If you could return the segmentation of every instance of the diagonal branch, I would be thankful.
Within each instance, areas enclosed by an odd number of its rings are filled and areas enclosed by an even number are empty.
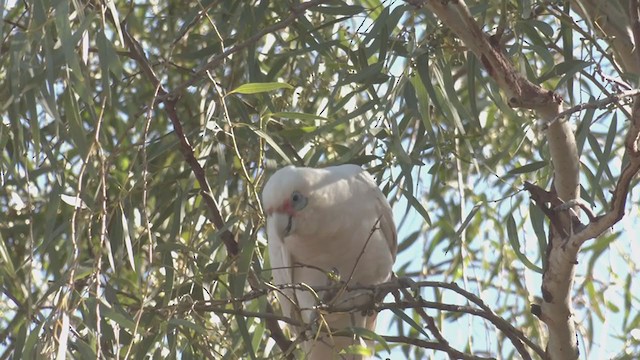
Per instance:
[[[495,360],[495,358],[490,357],[486,357],[471,355],[458,351],[448,346],[438,342],[432,342],[412,337],[398,336],[382,336],[385,341],[390,342],[407,344],[422,348],[446,352],[449,355],[450,359],[473,360]]]
[[[193,172],[201,188],[201,194],[209,211],[208,218],[220,233],[221,238],[230,257],[239,256],[240,250],[233,234],[226,227],[218,205],[212,195],[213,193],[204,170],[195,157],[193,148],[184,133],[181,120],[177,112],[178,97],[169,95],[156,75],[139,42],[130,35],[125,26],[122,25],[124,41],[130,52],[131,56],[141,68],[147,80],[158,89],[157,93],[160,101],[164,104],[165,110],[174,128],[175,133],[180,143],[180,150]],[[276,318],[267,318],[265,321],[273,339],[284,352],[290,347],[291,343],[284,334]],[[257,278],[253,272],[249,278],[252,288],[259,286]],[[266,308],[267,313],[274,313],[269,303]],[[292,355],[286,357],[292,359]],[[113,22],[113,17],[109,17]]]
[[[640,170],[640,99],[636,99],[633,106],[632,115],[625,141],[625,153],[629,160],[622,170],[614,191],[609,211],[604,215],[591,222],[581,231],[573,235],[569,240],[569,244],[573,247],[578,248],[586,241],[597,237],[611,227],[621,220],[624,216],[626,205],[631,183]]]
[[[558,94],[533,83],[524,77],[515,67],[500,46],[500,41],[496,37],[485,34],[472,16],[463,0],[440,1],[426,0],[406,0],[416,6],[425,6],[435,14],[442,22],[456,34],[481,62],[489,74],[496,82],[507,97],[508,104],[513,107],[535,110],[543,123],[548,123],[560,113],[562,100]],[[556,189],[559,197],[566,201],[577,198],[579,193],[579,159],[574,135],[569,125],[555,122],[548,125],[547,136],[555,171],[554,176]]]
[[[634,44],[638,44],[632,33],[634,24],[630,24],[628,15],[621,1],[582,0],[573,2],[572,10],[579,14],[581,18],[585,19],[596,26],[590,26],[595,29],[608,40],[619,64],[623,68],[627,71],[635,73],[640,73],[640,61],[638,61],[639,52]],[[635,0],[629,1],[631,7]],[[633,12],[629,15],[633,16]]]
[[[223,219],[219,208],[212,196],[212,191],[204,170],[195,157],[193,149],[183,130],[181,121],[176,111],[177,98],[164,99],[165,110],[174,128],[175,133],[180,143],[180,150],[193,172],[200,185],[201,193],[209,211],[209,219],[218,230],[221,230],[221,238],[229,254],[234,256],[239,253],[239,249],[233,235],[228,229],[225,229],[225,223]],[[145,76],[158,91],[158,96],[162,97],[167,94],[159,79],[156,75],[139,42],[132,37],[123,25],[123,36],[125,43],[129,49],[131,57],[135,60],[142,70]]]
[[[544,124],[548,127],[552,123],[560,120],[566,116],[570,115],[577,112],[587,109],[601,109],[613,103],[617,103],[630,97],[635,97],[640,95],[640,89],[629,90],[620,92],[599,100],[579,104],[563,111],[558,114],[547,124]]]
[[[546,135],[554,168],[554,191],[563,202],[568,202],[579,198],[579,157],[574,133],[568,122],[553,121],[561,111],[562,99],[558,94],[533,83],[520,74],[501,48],[499,34],[492,36],[485,34],[473,17],[463,0],[406,0],[417,7],[424,6],[436,15],[446,27],[452,30],[481,62],[489,75],[506,95],[509,106],[535,110],[542,124],[547,124]],[[553,224],[547,251],[547,267],[543,275],[542,291],[544,300],[541,319],[545,322],[549,331],[548,354],[555,359],[575,359],[578,355],[578,348],[576,342],[576,330],[572,314],[571,292],[578,248],[567,249],[562,242],[563,234],[561,229],[572,229],[572,219],[568,212],[559,214],[557,223]]]

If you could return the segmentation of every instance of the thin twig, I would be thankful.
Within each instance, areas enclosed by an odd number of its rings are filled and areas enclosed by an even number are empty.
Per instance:
[[[382,336],[383,339],[388,342],[400,343],[412,345],[426,349],[438,350],[445,352],[449,355],[451,359],[474,360],[492,360],[496,358],[490,357],[484,357],[467,354],[454,349],[448,346],[444,346],[444,345],[438,342],[431,342],[416,338],[411,337],[399,336]]]
[[[186,89],[205,78],[206,73],[216,67],[223,61],[231,55],[253,44],[266,35],[281,29],[285,28],[290,25],[307,10],[328,1],[329,0],[312,0],[295,5],[290,8],[290,15],[285,19],[263,29],[247,39],[215,56],[192,75],[190,79],[180,84],[164,97],[158,100],[163,101],[167,98],[179,97]]]
[[[204,170],[195,157],[193,148],[184,133],[181,121],[176,109],[178,99],[174,96],[167,97],[167,92],[153,70],[139,42],[128,33],[127,29],[123,26],[123,37],[132,57],[140,67],[148,80],[158,89],[157,94],[165,106],[165,110],[173,126],[180,144],[179,148],[194,174],[200,185],[201,194],[209,211],[209,219],[220,232],[220,236],[230,257],[238,256],[240,250],[234,236],[225,226],[225,222],[222,216],[218,205],[213,197],[213,194]],[[267,318],[266,323],[272,337],[284,353],[290,347],[291,343],[283,333],[276,320]],[[253,288],[257,286],[257,281],[250,281]],[[274,313],[269,305],[265,311]],[[109,16],[110,20],[113,21],[113,17]],[[292,360],[292,355],[288,356]]]
[[[560,120],[566,116],[570,115],[577,112],[587,109],[600,109],[612,103],[620,101],[628,97],[634,97],[640,95],[640,89],[635,89],[631,90],[625,91],[617,93],[602,99],[590,102],[579,104],[561,112],[555,117],[550,121],[543,126],[543,130],[546,130],[549,126],[555,122]]]
[[[201,194],[209,210],[209,219],[217,229],[221,231],[220,235],[229,255],[234,256],[239,255],[239,249],[233,235],[228,229],[225,229],[225,222],[222,217],[218,205],[213,197],[213,193],[210,186],[204,170],[195,157],[193,149],[183,130],[182,123],[176,110],[177,98],[164,99],[165,110],[174,128],[175,133],[178,139],[180,144],[179,148],[194,174],[200,185],[201,190]],[[138,64],[147,78],[158,90],[158,98],[162,97],[167,94],[159,79],[156,75],[147,58],[139,42],[133,38],[125,27],[122,28],[124,40],[130,51],[132,57]]]
[[[428,308],[451,312],[464,313],[484,318],[505,334],[514,345],[524,359],[531,359],[529,354],[522,345],[525,344],[541,357],[544,357],[544,350],[536,344],[510,323],[496,314],[477,296],[461,288],[457,284],[453,283],[430,281],[422,281],[408,284],[397,281],[391,281],[380,284],[365,286],[349,286],[344,290],[349,292],[366,290],[382,294],[402,289],[431,287],[452,290],[470,301],[478,307],[440,303],[412,297],[408,300],[401,300],[379,304],[372,303],[360,304],[354,304],[350,307],[341,306],[335,307],[328,305],[321,305],[322,310],[329,313],[334,312],[345,312],[380,311],[384,309],[411,309],[423,311],[421,315],[426,315],[426,320],[431,318],[424,312],[423,308]],[[316,292],[336,290],[342,288],[343,284],[310,288],[304,284],[283,284],[281,285],[270,285],[266,288],[256,289],[243,295],[242,297],[210,300],[205,302],[197,302],[193,304],[179,304],[165,307],[160,309],[151,307],[152,311],[160,311],[177,312],[195,309],[215,312],[221,308],[230,313],[238,310],[228,309],[223,305],[236,304],[253,300],[272,292],[287,289],[294,289],[298,291],[312,291]],[[259,317],[267,319],[276,319],[297,326],[301,325],[298,319],[274,317],[270,315],[260,316],[253,313],[247,316]],[[440,330],[429,328],[442,346],[449,346],[445,338],[438,335]],[[436,326],[435,322],[431,325]]]

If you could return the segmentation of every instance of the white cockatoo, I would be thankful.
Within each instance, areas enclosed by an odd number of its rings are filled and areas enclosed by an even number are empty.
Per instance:
[[[357,165],[342,165],[322,169],[288,166],[275,172],[268,181],[263,190],[263,203],[267,217],[268,248],[275,285],[303,283],[313,288],[336,285],[338,277],[341,283],[350,286],[379,284],[390,279],[397,250],[397,236],[390,206],[371,176]],[[306,329],[317,329],[306,334],[311,340],[302,343],[308,360],[363,359],[362,356],[340,354],[340,350],[354,344],[359,344],[353,337],[329,335],[327,325],[332,331],[356,326],[374,331],[376,315],[365,315],[362,311],[340,312],[321,314],[314,309],[319,300],[337,307],[351,308],[363,302],[364,293],[341,291],[319,291],[315,294],[307,290],[284,289],[278,297],[284,314],[307,324],[316,323]],[[301,328],[295,328],[294,333],[300,335]],[[369,291],[367,301],[373,295]]]

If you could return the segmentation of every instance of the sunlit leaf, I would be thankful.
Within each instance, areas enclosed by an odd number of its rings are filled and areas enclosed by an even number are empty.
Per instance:
[[[88,208],[87,207],[87,206],[82,199],[78,196],[73,196],[64,194],[60,194],[60,197],[62,201],[71,206],[75,208],[84,209]]]
[[[241,85],[228,93],[228,95],[235,93],[246,94],[253,94],[266,92],[270,92],[276,90],[283,89],[287,89],[292,90],[294,87],[286,83],[274,82],[269,82],[267,83],[249,83]]]

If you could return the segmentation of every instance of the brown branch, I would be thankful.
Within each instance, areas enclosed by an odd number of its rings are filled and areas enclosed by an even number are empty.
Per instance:
[[[193,172],[200,186],[200,192],[209,211],[208,218],[219,232],[221,238],[230,257],[236,257],[240,251],[232,233],[227,229],[219,208],[212,196],[212,191],[204,170],[195,157],[193,149],[184,133],[181,121],[176,109],[178,98],[174,96],[169,96],[156,75],[141,46],[138,41],[131,36],[123,23],[122,30],[125,43],[129,49],[131,56],[139,65],[148,81],[158,89],[157,93],[173,126],[180,145],[180,150]],[[266,323],[272,337],[283,352],[287,351],[292,344],[284,334],[276,319],[266,318]],[[257,281],[250,281],[250,285],[254,288],[257,286]],[[273,314],[273,309],[268,304],[266,311]],[[249,280],[255,280],[255,277],[249,276]],[[292,355],[288,355],[288,359],[293,359]],[[109,16],[112,22],[114,17]]]
[[[640,64],[638,57],[637,40],[636,43],[627,29],[634,26],[629,20],[629,15],[621,2],[604,1],[596,0],[583,0],[575,3],[580,6],[572,6],[571,10],[576,12],[581,18],[588,21],[593,29],[604,37],[609,45],[609,51],[613,50],[615,59],[624,71],[637,74],[640,72]],[[636,0],[631,0],[629,6],[633,6],[632,3]]]
[[[631,183],[640,170],[640,99],[635,100],[627,134],[625,140],[625,153],[629,160],[622,170],[619,178],[614,190],[609,211],[604,215],[597,217],[595,221],[591,221],[583,230],[573,235],[569,240],[569,244],[574,248],[578,248],[586,241],[597,237],[617,223],[623,218],[625,213],[626,203],[630,189]]]
[[[444,345],[438,342],[431,342],[416,338],[401,336],[381,336],[385,341],[390,342],[407,344],[427,349],[437,350],[445,352],[449,355],[450,359],[475,360],[491,360],[496,358],[490,357],[484,357],[472,355],[467,354],[454,349],[448,346],[444,346]]]
[[[182,124],[176,109],[177,99],[173,98],[164,99],[165,110],[174,128],[175,133],[178,139],[180,144],[179,148],[188,164],[191,168],[200,186],[200,192],[209,210],[209,219],[217,229],[221,231],[220,235],[229,255],[234,256],[238,255],[239,249],[233,235],[228,229],[225,229],[225,223],[221,215],[219,208],[212,196],[213,193],[210,186],[204,170],[195,157],[193,149],[186,136],[183,131]],[[157,93],[160,98],[167,93],[149,62],[139,42],[131,36],[125,26],[122,26],[122,31],[125,42],[130,51],[131,57],[135,60],[142,70],[145,76],[151,83],[155,87],[159,89]]]
[[[280,315],[271,312],[253,312],[240,309],[235,309],[227,308],[206,304],[202,304],[196,303],[188,308],[198,311],[202,311],[211,312],[218,314],[227,314],[243,316],[248,317],[259,318],[267,320],[276,321],[281,321],[289,324],[293,326],[300,326],[304,325],[300,321],[286,316]]]
[[[361,304],[355,304],[349,307],[320,304],[316,308],[328,313],[335,312],[378,312],[382,310],[393,309],[397,310],[410,309],[424,312],[424,308],[467,314],[484,318],[494,325],[498,329],[512,342],[523,359],[531,359],[531,356],[524,347],[524,343],[541,357],[545,356],[543,349],[529,339],[509,322],[496,314],[477,296],[461,288],[457,284],[433,281],[407,282],[394,280],[380,284],[365,286],[349,286],[345,289],[343,284],[338,283],[328,286],[317,287],[313,289],[304,284],[292,284],[272,285],[251,291],[240,297],[183,303],[162,307],[146,307],[145,311],[166,315],[178,312],[201,311],[207,311],[224,314],[232,314],[265,319],[267,321],[281,321],[296,326],[304,326],[299,320],[275,314],[268,311],[264,313],[244,311],[239,307],[229,308],[228,305],[240,305],[245,302],[250,301],[273,292],[285,289],[295,289],[299,291],[330,291],[343,290],[349,292],[361,292],[367,290],[377,294],[384,294],[400,290],[430,287],[444,289],[453,291],[472,302],[477,307],[435,302],[413,297],[403,300],[398,298],[395,302],[379,303],[372,302]],[[445,351],[455,359],[476,359],[471,355],[462,353],[450,347],[449,343],[441,336],[439,330],[430,329],[439,341],[430,342],[414,339],[417,343],[413,341],[402,341],[403,337],[384,337],[430,349]]]
[[[563,202],[556,195],[529,183],[525,183],[525,189],[529,191],[538,205],[551,221],[553,227],[561,236],[556,238],[560,244],[548,244],[555,247],[556,253],[547,252],[547,263],[564,264],[576,262],[575,257],[580,248],[586,241],[597,237],[617,223],[624,217],[627,200],[632,181],[640,170],[640,99],[636,98],[632,111],[629,128],[625,140],[625,152],[629,160],[622,170],[614,191],[609,211],[601,216],[593,216],[590,211],[578,203],[588,215],[590,222],[585,226],[573,226],[568,233],[566,229],[560,227],[562,223],[559,214],[554,210],[563,207]],[[543,306],[533,305],[531,311],[549,326],[559,326],[558,316],[551,316],[550,306],[557,303],[558,291],[549,290],[551,286],[556,285],[551,281],[543,281],[543,294],[544,302]],[[570,319],[573,315],[568,311],[564,315]],[[545,203],[551,203],[551,208],[547,207]],[[552,280],[557,283],[557,276]],[[547,275],[548,267],[545,271],[545,278]],[[563,290],[568,291],[570,285]],[[551,343],[556,339],[550,339]],[[575,216],[570,216],[575,220]]]
[[[436,15],[446,27],[453,31],[476,57],[507,97],[509,106],[535,110],[542,124],[547,123],[546,135],[554,168],[554,188],[557,195],[564,203],[579,198],[579,157],[574,133],[568,122],[553,121],[561,111],[563,99],[557,94],[531,82],[517,70],[494,36],[490,36],[484,33],[471,14],[464,0],[410,0],[413,5],[424,6]],[[571,213],[557,213],[557,220],[552,229],[546,255],[550,260],[543,276],[542,292],[544,297],[543,312],[550,315],[541,317],[546,324],[549,331],[548,353],[558,359],[573,359],[578,357],[578,349],[575,341],[576,333],[574,321],[572,317],[572,306],[570,293],[573,281],[577,251],[570,253],[564,248],[561,230],[572,229],[573,221]]]
[[[409,309],[428,308],[451,312],[468,314],[484,318],[490,322],[505,334],[506,337],[510,340],[521,356],[525,359],[531,359],[531,356],[525,348],[523,343],[521,342],[513,328],[507,321],[496,315],[474,307],[427,301],[423,299],[416,299],[412,301],[398,301],[391,303],[384,303],[375,305],[374,309],[378,311],[386,309]],[[536,346],[534,349],[539,355],[544,356],[544,351],[540,348]]]
[[[510,106],[535,110],[543,123],[550,121],[560,112],[562,101],[561,97],[557,94],[531,82],[518,71],[504,52],[499,42],[494,41],[491,36],[485,34],[472,16],[463,0],[448,1],[432,0],[406,0],[416,6],[425,6],[437,16],[445,26],[452,30],[463,42],[468,49],[479,59],[488,73],[496,82],[506,95]],[[555,122],[548,127],[547,138],[555,169],[555,185],[558,195],[565,201],[578,198],[579,192],[579,162],[575,137],[569,124]]]
[[[525,108],[545,111],[549,103],[557,103],[561,101],[560,97],[552,91],[547,90],[529,81],[517,71],[505,53],[501,49],[500,44],[484,33],[472,16],[463,0],[451,1],[429,0],[413,0],[407,2],[415,6],[425,6],[430,10],[449,28],[453,31],[476,56],[481,62],[489,74],[498,84],[502,90],[506,92],[509,105],[513,107]]]
[[[449,343],[444,337],[438,328],[436,323],[434,319],[425,312],[423,308],[413,308],[418,314],[425,322],[426,327],[431,332],[438,342],[444,346],[449,346]],[[406,288],[400,288],[401,291],[406,299],[409,299],[409,301],[417,301],[417,298],[412,295]]]
[[[545,129],[555,122],[560,120],[564,117],[583,110],[588,109],[600,109],[612,103],[620,101],[628,97],[634,97],[640,95],[640,89],[632,89],[634,90],[623,91],[612,95],[602,99],[590,102],[579,104],[561,112],[547,124],[545,124],[543,129]]]
[[[514,333],[518,338],[542,357],[544,357],[544,350],[535,343],[530,340],[524,333],[507,322],[492,311],[478,296],[463,289],[454,283],[438,283],[432,284],[424,282],[424,286],[435,286],[445,288],[454,291],[471,301],[499,322],[500,325],[493,323],[505,333]],[[415,284],[419,285],[423,284],[422,282],[418,282]]]

